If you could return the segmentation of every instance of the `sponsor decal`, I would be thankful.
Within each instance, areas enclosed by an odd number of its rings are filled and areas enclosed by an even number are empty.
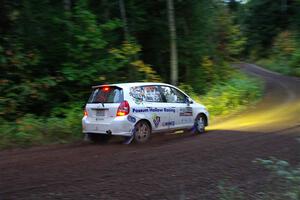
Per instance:
[[[138,113],[149,112],[149,109],[148,108],[144,108],[140,109],[133,108],[133,110],[131,110],[135,113]]]
[[[160,121],[160,117],[155,114],[152,116],[153,122],[156,128],[159,126]]]
[[[163,109],[153,108],[149,107],[151,108],[147,108],[149,109],[149,112],[163,112]]]
[[[130,90],[130,96],[132,96],[135,102],[141,103],[145,97],[145,94],[141,87],[131,87]]]
[[[162,126],[175,126],[175,121],[168,121],[170,122],[166,122],[162,123]]]
[[[193,112],[192,107],[188,107],[184,108],[181,108],[180,111],[179,115],[182,116],[193,116]]]
[[[136,118],[132,116],[128,115],[127,119],[128,119],[129,122],[135,123],[136,122]]]
[[[171,112],[175,113],[177,111],[173,108],[153,108],[149,107],[151,108],[133,108],[132,112],[138,113],[149,112]]]
[[[145,101],[150,102],[159,102],[163,99],[162,98],[159,91],[157,86],[136,86],[130,88],[130,96],[134,99],[135,103],[140,104]]]
[[[139,105],[143,103],[143,101],[139,99],[134,99],[134,102]]]
[[[175,109],[173,108],[164,108],[164,112],[171,112],[175,113]]]

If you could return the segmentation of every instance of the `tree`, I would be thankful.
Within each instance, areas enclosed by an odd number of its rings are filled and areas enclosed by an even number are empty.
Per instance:
[[[167,0],[168,18],[169,23],[170,39],[170,58],[171,82],[173,85],[177,85],[178,83],[178,73],[177,48],[176,33],[175,16],[174,9],[174,5],[173,0]]]
[[[296,16],[300,9],[296,9],[296,2],[293,0],[249,0],[243,7],[244,11],[240,17],[242,20],[242,26],[247,38],[248,38],[247,48],[249,51],[255,49],[257,56],[264,56],[268,53],[265,49],[270,49],[274,38],[277,35],[282,31],[288,29],[292,24]]]
[[[71,10],[71,0],[63,0],[64,10],[68,12]]]
[[[125,36],[125,40],[130,41],[130,37],[128,25],[127,21],[126,10],[124,0],[119,0],[119,4],[121,16],[123,23],[124,34]]]

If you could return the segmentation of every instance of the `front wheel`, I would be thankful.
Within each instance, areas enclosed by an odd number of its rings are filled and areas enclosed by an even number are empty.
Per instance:
[[[201,134],[205,133],[206,121],[206,119],[204,115],[200,115],[196,118],[195,123],[195,125],[196,133]]]
[[[134,139],[136,143],[144,143],[150,138],[151,132],[151,128],[147,122],[145,121],[142,121],[138,122],[135,126],[135,128]]]

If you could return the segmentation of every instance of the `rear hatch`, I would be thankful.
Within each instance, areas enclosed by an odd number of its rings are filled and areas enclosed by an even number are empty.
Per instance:
[[[108,123],[112,121],[116,116],[117,111],[120,104],[124,99],[123,89],[119,87],[115,86],[102,86],[98,87],[94,87],[91,95],[88,101],[86,106],[86,110],[88,114],[88,118],[92,121],[96,121],[100,123]]]

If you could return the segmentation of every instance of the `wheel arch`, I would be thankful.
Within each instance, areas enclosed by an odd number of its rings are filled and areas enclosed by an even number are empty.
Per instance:
[[[139,123],[140,122],[144,121],[145,122],[149,125],[151,131],[152,133],[152,126],[150,121],[146,119],[141,119],[137,121],[135,125]]]
[[[196,118],[194,119],[196,119],[201,116],[203,116],[205,120],[205,126],[208,126],[208,117],[205,113],[201,112],[199,113],[198,113]]]

